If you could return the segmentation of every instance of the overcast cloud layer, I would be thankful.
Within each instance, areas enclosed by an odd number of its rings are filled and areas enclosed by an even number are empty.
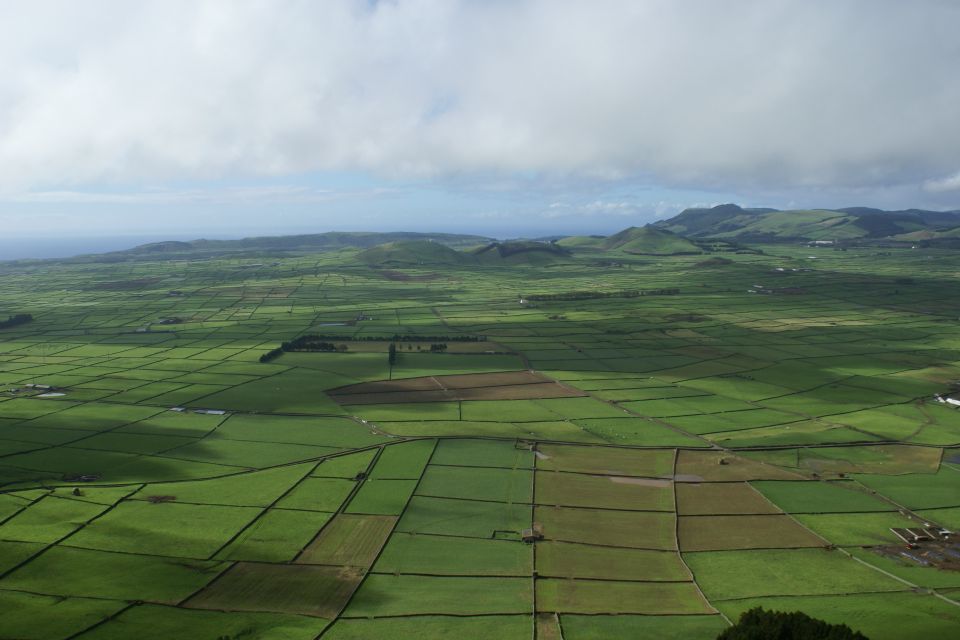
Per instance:
[[[498,1],[404,0],[396,2],[203,0],[23,2],[0,2],[0,192],[22,204],[26,193],[165,185],[178,181],[269,179],[322,172],[366,172],[380,179],[463,185],[514,176],[593,184],[634,183],[683,190],[775,194],[905,191],[947,205],[960,206],[960,4],[951,0],[755,0]]]

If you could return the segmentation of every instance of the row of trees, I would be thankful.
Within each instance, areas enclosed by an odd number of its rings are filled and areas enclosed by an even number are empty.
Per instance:
[[[348,352],[348,346],[343,343],[336,344],[325,340],[326,336],[314,334],[308,334],[282,343],[280,347],[271,350],[261,355],[259,359],[261,363],[269,362],[286,352]],[[435,342],[430,344],[430,351],[434,353],[442,353],[448,349],[448,344],[444,342]],[[396,362],[397,345],[395,341],[391,341],[388,350],[389,362],[391,366]],[[487,340],[482,336],[454,336],[450,341],[463,341],[470,342]],[[417,336],[415,340],[403,340],[407,342],[418,342],[438,338],[432,337]],[[370,337],[360,339],[370,341]],[[410,338],[413,336],[401,336],[405,338]],[[413,348],[408,344],[408,350]],[[384,340],[382,337],[376,340]],[[416,349],[420,350],[419,344]]]
[[[603,292],[597,291],[575,291],[551,294],[534,294],[522,296],[520,298],[532,301],[573,301],[591,299],[620,298],[632,298],[645,296],[664,295],[676,295],[680,293],[680,288],[663,288],[665,289],[645,290],[624,290]]]
[[[390,342],[388,349],[388,362],[391,367],[396,364],[398,348],[396,343]],[[448,345],[444,343],[435,343],[430,345],[430,351],[436,353],[447,351]],[[408,344],[408,351],[412,346]]]
[[[5,329],[31,322],[34,317],[30,314],[17,314],[15,315],[10,315],[7,320],[0,321],[0,329]]]
[[[259,359],[261,363],[270,361],[281,355],[285,352],[344,352],[348,350],[347,345],[342,343],[336,344],[323,340],[322,337],[314,334],[308,334],[282,343],[280,347],[271,350],[262,355]]]
[[[331,340],[370,341],[411,342],[486,342],[487,336],[465,335],[454,335],[450,336],[436,335],[396,334],[389,336],[374,336],[370,335],[354,336],[312,334],[304,337],[313,340]]]
[[[309,351],[330,352],[348,349],[345,344],[337,345],[326,340],[324,336],[313,334],[307,334],[281,344],[282,351]]]
[[[447,343],[433,343],[429,345],[429,351],[433,353],[442,353],[447,351],[448,347]],[[390,343],[398,352],[404,350],[404,345],[397,343]],[[413,351],[414,347],[413,343],[407,343],[405,347],[407,351]],[[416,349],[418,352],[422,350],[421,344],[417,344]]]

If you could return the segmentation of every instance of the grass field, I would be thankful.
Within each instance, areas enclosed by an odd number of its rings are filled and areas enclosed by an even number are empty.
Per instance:
[[[255,563],[237,563],[228,572],[187,601],[187,607],[232,611],[257,611],[298,614],[329,618],[335,617],[347,602],[362,578],[362,572],[352,567],[323,567],[304,565],[276,565]]]
[[[816,595],[902,591],[908,588],[903,583],[888,577],[858,562],[841,552],[818,549],[771,549],[743,551],[718,551],[685,553],[684,557],[705,595],[713,602],[754,597],[765,594],[794,595]]]
[[[219,255],[175,262],[153,253],[125,260],[0,263],[0,311],[32,314],[33,322],[0,330],[0,635],[22,640],[221,639],[282,640],[432,639],[450,636],[556,640],[710,639],[749,606],[797,609],[862,630],[872,639],[955,635],[957,590],[956,573],[874,550],[897,542],[889,528],[931,523],[960,529],[960,412],[934,399],[960,378],[959,302],[944,293],[960,271],[960,257],[942,249],[835,250],[778,243],[754,252],[723,251],[730,262],[707,263],[702,255],[645,256],[618,251],[614,267],[587,238],[556,263],[371,266],[351,250]],[[260,356],[305,334],[318,334],[345,351],[284,353],[264,363]],[[597,296],[595,292],[675,290],[671,295]],[[747,294],[758,283],[803,294]],[[386,354],[393,335],[422,337],[400,341],[395,363]],[[437,341],[449,344],[446,353],[428,352]]]
[[[708,614],[714,611],[691,582],[654,584],[638,582],[545,579],[537,582],[537,608],[541,611],[588,614],[607,613],[615,614],[630,613],[658,615]]]

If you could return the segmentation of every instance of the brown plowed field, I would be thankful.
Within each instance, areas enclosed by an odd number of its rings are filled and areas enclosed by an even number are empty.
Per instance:
[[[369,382],[346,386],[328,391],[329,395],[338,402],[349,405],[443,402],[462,400],[513,400],[576,397],[585,396],[583,392],[559,383],[537,373],[529,371],[516,371],[481,374],[473,374],[411,378],[398,380]]]

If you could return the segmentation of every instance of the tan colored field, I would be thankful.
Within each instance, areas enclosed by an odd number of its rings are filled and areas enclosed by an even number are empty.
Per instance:
[[[327,392],[338,403],[351,405],[444,402],[462,400],[513,400],[576,397],[585,396],[583,392],[531,371],[506,372],[424,377],[362,383],[333,389]]]
[[[678,515],[689,515],[775,514],[781,512],[757,491],[746,483],[737,482],[731,483],[681,483],[675,485]]]
[[[325,567],[297,565],[278,565],[239,562],[220,578],[191,598],[185,606],[192,608],[232,611],[250,611],[298,614],[331,618],[335,617],[345,605],[362,579],[363,571],[352,567]]]
[[[553,540],[645,549],[666,550],[676,550],[676,543],[674,529],[675,517],[673,513],[659,512],[638,512],[592,509],[537,506],[535,510],[535,520],[541,523],[546,539]]]
[[[491,341],[465,342],[450,341],[446,343],[447,347],[445,353],[466,353],[470,354],[481,353],[513,353],[511,349]],[[392,341],[367,340],[357,341],[331,339],[327,340],[337,345],[344,344],[348,347],[348,351],[358,353],[382,353],[386,354]],[[396,342],[398,351],[407,352],[407,346],[412,344],[411,352],[417,352],[417,346],[421,347],[420,352],[429,352],[430,342]]]
[[[672,470],[674,454],[673,450],[643,450],[595,446],[597,447],[562,445],[540,445],[537,454],[537,468],[544,470],[555,470],[626,476],[636,476],[658,478],[669,478],[672,474]]]
[[[713,614],[713,610],[692,582],[670,583],[654,583],[553,579],[537,580],[537,611],[551,611],[565,613],[597,614],[602,613],[622,614],[630,613],[655,615],[692,614]]]
[[[678,526],[680,550],[685,552],[692,551],[821,547],[827,545],[824,541],[806,529],[788,515],[717,515],[715,516],[680,516]]]
[[[664,581],[668,582],[692,580],[691,575],[677,552],[619,548],[572,543],[545,541],[537,544],[536,555],[536,568],[539,576],[565,578],[586,578],[645,581]]]
[[[765,480],[802,480],[804,477],[775,466],[752,460],[726,452],[681,450],[678,455],[676,470],[676,481],[681,482],[707,482]]]
[[[301,554],[295,561],[301,564],[346,565],[366,568],[370,566],[385,543],[392,530],[397,518],[392,516],[379,516],[339,514],[326,526],[320,534]]]
[[[900,445],[873,445],[860,447],[802,449],[799,454],[800,466],[822,474],[829,473],[873,473],[890,475],[912,473],[935,473],[940,465],[941,453],[939,449],[931,447]]]
[[[535,637],[541,640],[563,640],[558,616],[554,613],[539,613],[536,617],[536,633]]]
[[[595,476],[575,473],[536,471],[536,500],[537,504],[656,511],[673,511],[674,504],[670,481],[661,480],[649,480],[642,484],[634,482],[620,482],[616,480],[638,480],[634,478],[622,478],[615,476]]]

